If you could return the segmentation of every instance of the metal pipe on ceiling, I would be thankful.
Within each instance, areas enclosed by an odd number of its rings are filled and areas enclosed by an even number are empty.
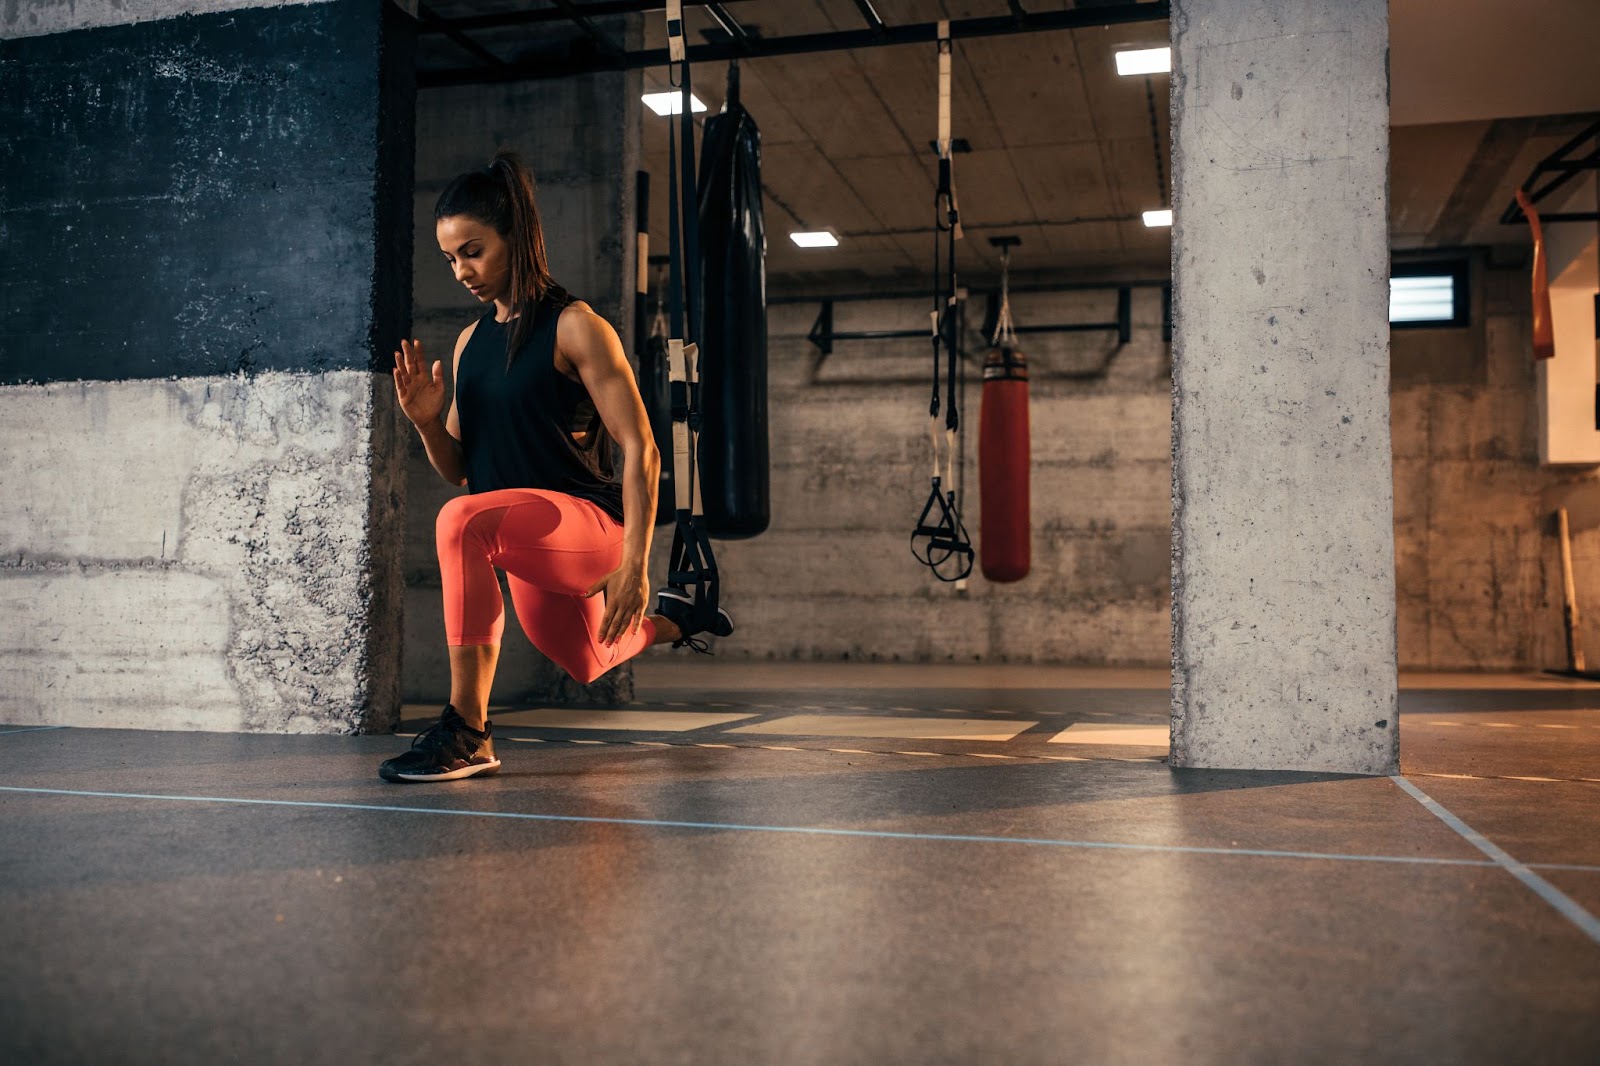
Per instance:
[[[876,35],[882,33],[887,26],[872,6],[870,0],[855,0],[856,5],[869,30]]]
[[[706,10],[730,38],[742,48],[748,51],[752,43],[752,38],[739,22],[727,11],[721,2],[706,3]]]
[[[902,45],[930,43],[938,39],[938,22],[911,25],[786,36],[690,46],[688,61],[702,63]],[[666,48],[623,53],[619,56],[592,56],[570,55],[564,58],[540,58],[494,68],[467,68],[420,72],[416,83],[422,88],[550,79],[602,72],[665,66],[670,62]],[[956,20],[950,23],[951,38],[966,39],[1167,20],[1169,13],[1169,0],[1146,3],[1131,2],[1091,8],[1029,14],[1024,22],[1011,15]],[[596,5],[585,5],[584,12]]]

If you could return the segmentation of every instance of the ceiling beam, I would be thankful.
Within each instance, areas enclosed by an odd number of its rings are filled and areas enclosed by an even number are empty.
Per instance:
[[[512,26],[569,21],[570,15],[557,7],[542,7],[528,10],[508,11],[438,20],[439,25],[418,27],[422,33],[444,33],[451,29],[466,31]],[[575,6],[578,14],[590,19],[621,15],[656,12],[664,10],[663,0],[602,0]],[[707,6],[716,0],[683,0],[684,8]]]
[[[445,35],[455,43],[479,59],[493,69],[503,68],[506,64],[501,58],[495,55],[435,14],[426,5],[418,3],[417,16],[420,26]]]
[[[594,42],[601,55],[613,58],[623,57],[626,53],[623,48],[615,43],[610,37],[591,22],[584,11],[579,9],[571,0],[550,0],[554,7],[567,17]]]
[[[1424,242],[1427,247],[1449,247],[1462,244],[1491,201],[1533,132],[1535,120],[1531,118],[1507,118],[1490,122],[1474,152],[1429,230]]]
[[[746,46],[734,41],[692,46],[688,51],[689,62],[699,63],[847,50],[884,46],[931,43],[938,39],[938,23],[932,23],[810,34],[754,39]],[[570,56],[564,59],[542,58],[491,69],[473,68],[419,71],[417,84],[423,88],[485,83],[542,80],[602,72],[667,66],[670,62],[666,48],[599,56]],[[1011,15],[951,21],[950,34],[955,40],[1165,20],[1170,13],[1167,0],[1148,3],[1130,2],[1086,9],[1031,13],[1023,24]]]

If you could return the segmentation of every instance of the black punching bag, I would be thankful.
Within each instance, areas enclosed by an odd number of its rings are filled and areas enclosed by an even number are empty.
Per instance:
[[[727,98],[721,112],[705,121],[698,189],[704,302],[700,372],[703,421],[698,445],[704,515],[710,535],[724,539],[749,538],[766,531],[770,520],[769,449],[767,422],[767,339],[765,297],[765,241],[760,174],[760,143],[758,126],[740,102],[738,65],[730,64]]]

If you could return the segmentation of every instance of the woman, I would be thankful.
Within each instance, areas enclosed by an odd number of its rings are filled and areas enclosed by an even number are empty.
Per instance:
[[[656,642],[691,643],[690,599],[673,589],[662,591],[657,615],[644,615],[649,593],[647,569],[656,506],[660,458],[636,382],[614,328],[550,277],[531,173],[515,154],[502,150],[488,167],[459,176],[446,187],[435,206],[436,236],[457,280],[492,308],[459,335],[453,358],[453,396],[448,396],[440,360],[427,367],[419,341],[404,341],[393,371],[400,407],[419,431],[432,466],[448,481],[469,490],[445,505],[437,519],[437,536],[451,674],[451,697],[438,722],[416,737],[411,750],[380,765],[380,776],[389,781],[446,781],[498,771],[486,707],[503,630],[503,607],[495,567],[505,570],[516,615],[532,643],[581,683],[588,683]],[[612,441],[624,455],[620,479],[613,466]],[[715,632],[729,634],[733,624],[723,613]]]

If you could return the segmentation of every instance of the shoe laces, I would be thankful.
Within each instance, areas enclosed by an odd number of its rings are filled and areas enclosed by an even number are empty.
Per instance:
[[[441,715],[440,719],[428,728],[415,736],[411,746],[411,750],[438,750],[449,746],[451,735],[455,732],[452,721]]]
[[[671,648],[677,648],[686,646],[696,653],[710,655],[708,642],[691,636],[686,636],[672,643]]]

